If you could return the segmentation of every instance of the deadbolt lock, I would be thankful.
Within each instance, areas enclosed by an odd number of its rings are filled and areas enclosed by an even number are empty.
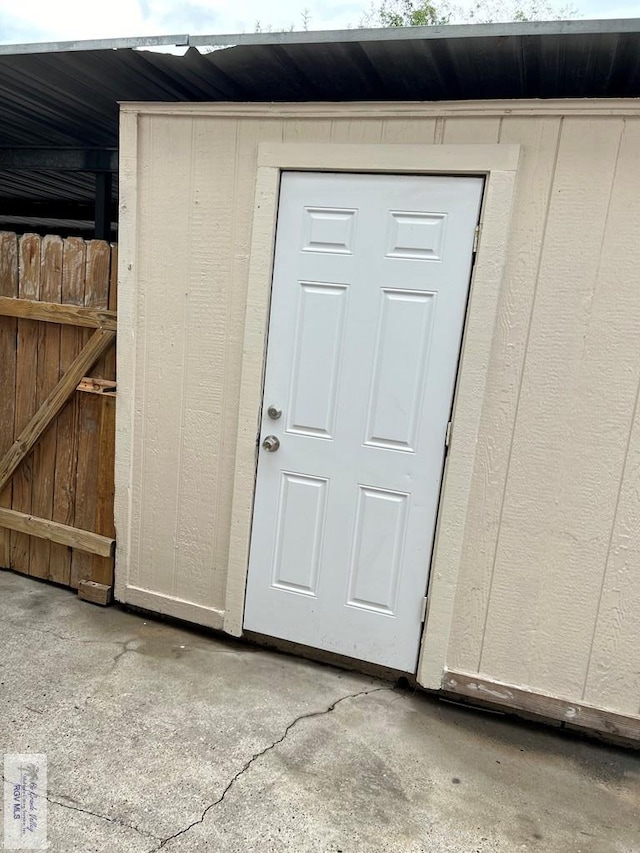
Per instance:
[[[268,415],[270,419],[276,420],[280,418],[282,414],[282,410],[274,405],[270,405],[267,410]]]

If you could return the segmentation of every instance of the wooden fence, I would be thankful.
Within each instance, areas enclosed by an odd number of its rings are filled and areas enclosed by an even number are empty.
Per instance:
[[[104,242],[54,236],[17,235],[0,232],[0,566],[75,588],[100,588],[106,598],[113,583],[114,542],[113,503],[115,424],[115,352],[117,247]]]

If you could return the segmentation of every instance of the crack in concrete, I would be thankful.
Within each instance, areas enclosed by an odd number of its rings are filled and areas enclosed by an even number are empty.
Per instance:
[[[291,723],[287,725],[282,735],[264,748],[254,754],[230,780],[219,797],[204,809],[201,816],[186,827],[173,834],[161,840],[159,845],[147,853],[156,853],[177,838],[183,836],[195,827],[203,823],[210,811],[222,803],[229,792],[235,784],[250,768],[254,763],[283,742],[298,723],[305,720],[326,715],[332,712],[338,705],[347,700],[369,695],[373,693],[384,691],[393,691],[394,687],[384,686],[347,695],[339,698],[326,708],[322,710],[304,713],[295,718]]]
[[[160,841],[161,837],[146,830],[141,829],[137,826],[126,822],[119,818],[98,813],[86,808],[69,804],[61,801],[57,799],[53,799],[51,795],[33,794],[31,795],[36,798],[43,798],[49,803],[70,810],[95,817],[108,823],[117,825],[131,830],[145,837]],[[1,777],[3,784],[11,784],[2,774]]]
[[[141,835],[156,840],[160,840],[160,837],[146,830],[141,829],[137,826],[126,822],[119,818],[101,814],[79,806],[75,806],[53,799],[47,796],[46,801],[54,805],[57,805],[63,808],[75,811],[95,817],[109,823],[117,825],[132,830]]]

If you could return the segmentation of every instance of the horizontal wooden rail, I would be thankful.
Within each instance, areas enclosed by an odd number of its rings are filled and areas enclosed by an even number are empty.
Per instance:
[[[38,410],[0,461],[0,493],[9,480],[51,422],[61,410],[83,377],[105,353],[115,339],[115,331],[97,330],[60,380],[49,396]]]
[[[36,517],[0,506],[0,526],[25,534],[45,539],[89,553],[108,558],[113,557],[115,550],[115,540],[92,532],[75,528],[53,521]]]
[[[112,311],[68,304],[53,303],[19,298],[0,297],[0,316],[6,316],[62,324],[116,331],[117,325],[117,313]]]

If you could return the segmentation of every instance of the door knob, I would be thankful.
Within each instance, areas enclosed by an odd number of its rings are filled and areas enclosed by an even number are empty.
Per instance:
[[[269,435],[265,437],[262,443],[263,449],[269,452],[274,452],[278,450],[280,446],[280,441],[275,435]]]
[[[270,405],[267,410],[268,417],[272,419],[276,420],[280,418],[282,414],[282,409],[281,409],[274,405]]]

